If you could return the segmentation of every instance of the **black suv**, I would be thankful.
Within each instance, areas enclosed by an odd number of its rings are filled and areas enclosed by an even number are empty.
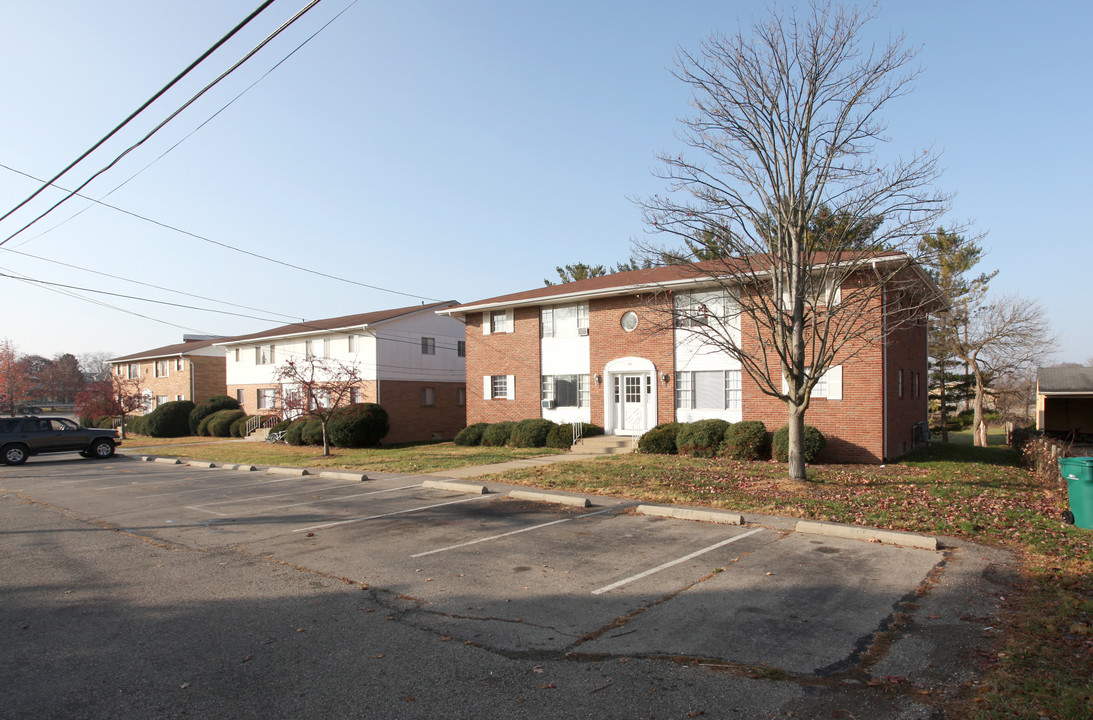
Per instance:
[[[78,452],[86,458],[110,458],[113,454],[118,443],[116,430],[108,429],[83,428],[69,418],[27,416],[0,418],[0,457],[6,465],[18,465],[24,463],[30,455],[58,452]]]

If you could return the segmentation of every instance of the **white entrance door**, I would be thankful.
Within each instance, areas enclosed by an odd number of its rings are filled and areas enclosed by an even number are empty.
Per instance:
[[[650,428],[648,421],[650,401],[652,393],[652,378],[650,374],[622,374],[614,376],[615,416],[617,422],[616,429],[622,434],[641,434]]]

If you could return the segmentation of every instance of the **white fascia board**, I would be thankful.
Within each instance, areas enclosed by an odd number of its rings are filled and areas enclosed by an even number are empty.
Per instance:
[[[213,344],[227,348],[238,346],[253,346],[257,344],[267,344],[273,341],[295,338],[320,337],[326,335],[352,332],[362,334],[374,325],[362,324],[323,330],[315,330],[277,335],[265,335],[253,337],[245,340],[229,341]]]

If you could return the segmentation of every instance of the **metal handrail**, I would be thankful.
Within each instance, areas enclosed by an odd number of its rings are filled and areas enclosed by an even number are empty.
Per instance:
[[[266,415],[256,415],[248,419],[245,425],[245,435],[248,436],[253,432],[258,429],[271,427],[281,420],[274,414],[268,414]]]
[[[572,432],[572,437],[571,446],[575,446],[579,440],[583,438],[583,422],[579,422],[571,424]]]

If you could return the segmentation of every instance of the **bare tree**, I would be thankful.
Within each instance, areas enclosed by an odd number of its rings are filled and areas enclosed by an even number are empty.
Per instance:
[[[986,447],[988,443],[984,407],[993,385],[999,378],[1024,376],[1032,372],[1049,358],[1056,342],[1043,310],[1036,301],[1014,295],[1004,295],[992,302],[985,302],[970,309],[967,324],[961,333],[959,328],[949,328],[949,340],[955,353],[967,366],[975,381],[973,427],[974,445]]]
[[[772,11],[747,34],[713,35],[695,53],[679,50],[675,76],[692,87],[693,116],[683,119],[679,137],[697,156],[662,154],[660,176],[670,184],[667,193],[638,201],[651,234],[685,244],[703,236],[701,255],[646,245],[641,249],[649,256],[691,266],[696,279],[721,289],[732,307],[726,322],[681,323],[736,360],[763,392],[784,402],[788,409],[790,478],[806,479],[802,444],[805,416],[813,389],[824,373],[916,315],[914,308],[927,300],[908,291],[922,282],[906,250],[945,211],[949,198],[932,187],[939,174],[936,159],[928,150],[884,165],[874,155],[878,144],[885,141],[881,110],[892,100],[907,94],[917,71],[909,67],[915,56],[900,36],[878,50],[863,42],[861,34],[873,14],[817,3],[805,19]],[[825,222],[828,212],[839,221]]]
[[[88,380],[101,380],[107,378],[111,370],[110,359],[116,356],[116,353],[97,351],[95,352],[80,353],[77,357],[80,369],[84,374]]]
[[[289,418],[307,416],[320,420],[323,437],[323,455],[330,455],[328,423],[338,409],[352,403],[353,389],[359,387],[362,378],[357,365],[331,359],[312,356],[288,360],[276,370],[274,379],[282,385],[278,403],[282,417]]]

